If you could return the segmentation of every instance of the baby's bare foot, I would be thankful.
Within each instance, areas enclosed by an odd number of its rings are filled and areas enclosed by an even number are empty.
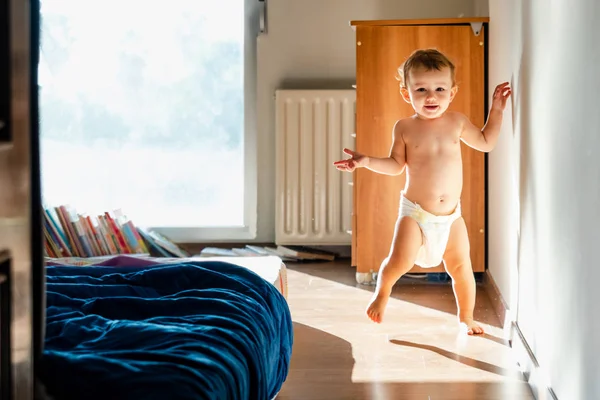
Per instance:
[[[389,297],[389,295],[381,294],[375,294],[372,298],[367,308],[366,312],[368,316],[372,321],[377,323],[381,323],[383,316]]]
[[[484,333],[484,329],[472,319],[470,318],[465,318],[460,320],[460,326],[461,330],[465,332],[469,335],[475,335],[482,334]]]

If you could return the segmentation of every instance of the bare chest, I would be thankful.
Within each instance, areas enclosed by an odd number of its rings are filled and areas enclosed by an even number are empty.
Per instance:
[[[408,157],[415,156],[453,156],[460,155],[460,137],[459,133],[453,130],[447,130],[431,129],[417,132],[418,131],[411,132],[405,136],[406,149]]]

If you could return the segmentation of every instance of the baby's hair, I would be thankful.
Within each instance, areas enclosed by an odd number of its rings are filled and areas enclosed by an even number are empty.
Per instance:
[[[421,49],[413,52],[407,59],[398,69],[398,76],[397,78],[400,82],[400,86],[404,88],[408,87],[408,77],[411,70],[422,68],[427,71],[436,70],[440,71],[444,68],[449,68],[451,73],[452,85],[456,86],[455,77],[455,65],[441,52],[435,49]]]

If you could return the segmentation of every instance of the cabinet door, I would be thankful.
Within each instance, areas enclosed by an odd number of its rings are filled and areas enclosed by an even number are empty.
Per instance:
[[[484,61],[484,29],[477,37],[469,25],[421,26],[358,26],[356,32],[357,76],[357,126],[356,151],[375,156],[388,156],[391,143],[391,134],[395,121],[414,114],[412,107],[401,99],[397,78],[397,69],[414,50],[421,48],[436,48],[446,54],[456,65],[456,77],[459,90],[449,109],[464,113],[476,126],[483,126],[485,114],[484,99],[485,70]],[[380,175],[361,168],[356,174],[356,260],[357,272],[376,271],[384,258],[388,255],[398,211],[400,194],[405,182],[405,174],[395,177]],[[462,208],[470,239],[473,268],[476,272],[485,271],[485,155],[462,144],[464,184],[462,198]],[[442,265],[435,269],[423,270],[431,272],[444,270]],[[422,271],[416,266],[413,271]]]

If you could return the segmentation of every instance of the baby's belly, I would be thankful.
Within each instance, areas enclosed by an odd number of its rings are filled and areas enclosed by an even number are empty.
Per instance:
[[[460,199],[462,188],[462,168],[450,167],[428,171],[425,169],[409,171],[405,193],[406,197],[413,202],[418,204],[424,209],[432,214],[441,215],[447,215],[452,213],[455,209]]]

